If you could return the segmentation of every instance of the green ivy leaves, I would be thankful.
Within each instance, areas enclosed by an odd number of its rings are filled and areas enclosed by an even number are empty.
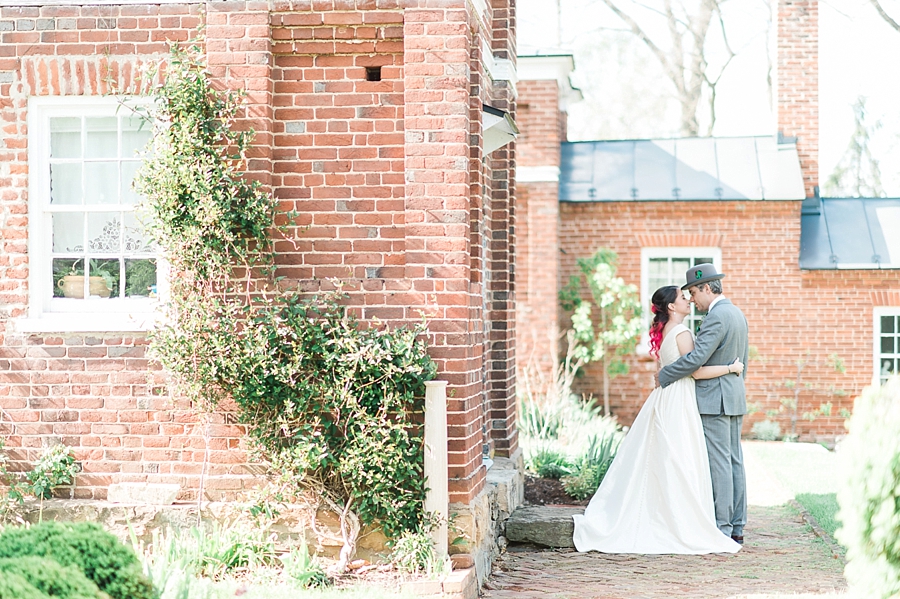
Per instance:
[[[363,523],[379,522],[390,538],[421,527],[426,486],[421,419],[425,382],[435,376],[437,368],[426,352],[423,327],[393,329],[377,326],[362,327],[344,310],[340,291],[304,298],[289,290],[273,290],[275,268],[273,234],[277,232],[275,200],[240,171],[250,148],[253,132],[233,130],[240,108],[240,94],[215,90],[197,51],[172,47],[163,84],[156,92],[155,135],[137,182],[153,220],[151,233],[168,258],[173,272],[164,323],[151,337],[153,353],[172,377],[178,391],[211,412],[226,398],[238,406],[238,417],[261,455],[293,483],[296,492],[311,488],[343,507],[352,506]]]

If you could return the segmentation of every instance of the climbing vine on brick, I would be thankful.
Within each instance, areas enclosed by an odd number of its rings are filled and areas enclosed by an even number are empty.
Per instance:
[[[151,118],[155,124],[153,142],[136,181],[152,223],[148,228],[171,266],[164,319],[152,335],[152,351],[171,376],[176,390],[211,412],[226,398],[234,402],[257,450],[299,492],[312,491],[341,517],[344,564],[352,556],[361,524],[379,523],[390,538],[421,527],[424,521],[423,438],[415,417],[423,409],[424,382],[434,377],[437,368],[426,352],[422,325],[410,328],[363,327],[346,313],[340,291],[305,297],[279,287],[275,274],[273,238],[288,231],[276,225],[276,200],[259,185],[242,174],[253,133],[232,128],[241,108],[240,94],[215,89],[197,50],[183,50],[172,46],[163,83],[156,92]]]

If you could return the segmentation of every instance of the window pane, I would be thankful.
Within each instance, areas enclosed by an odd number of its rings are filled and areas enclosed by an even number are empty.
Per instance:
[[[120,259],[114,259],[108,260],[100,259],[91,259],[89,262],[89,273],[91,277],[91,297],[99,296],[105,298],[119,296],[120,267]]]
[[[690,268],[691,263],[690,259],[684,258],[672,258],[672,283],[679,282],[684,285],[686,271]]]
[[[142,118],[135,116],[123,118],[122,123],[122,152],[121,157],[126,158],[133,158],[145,147],[151,136],[151,127],[149,122]]]
[[[117,117],[91,117],[85,119],[86,131],[85,156],[88,158],[114,158],[118,157],[117,148]]]
[[[125,266],[126,271],[125,278],[125,297],[154,297],[156,293],[157,276],[156,273],[156,259],[125,259]]]
[[[57,205],[66,205],[81,204],[82,200],[81,163],[76,163],[72,164],[50,164],[50,203]]]
[[[81,259],[58,259],[53,259],[52,266],[52,279],[53,297],[78,297],[83,299],[83,270],[79,270],[82,263]]]
[[[140,215],[133,212],[124,213],[125,234],[123,251],[127,253],[149,253],[155,251],[140,219]]]
[[[92,253],[121,253],[121,212],[105,212],[103,213],[88,213],[88,251]]]
[[[891,354],[895,353],[895,337],[881,337],[881,354]]]
[[[110,204],[119,202],[118,189],[118,162],[84,163],[85,189],[85,203],[90,204]]]
[[[650,258],[648,264],[648,274],[650,278],[657,279],[668,279],[668,260],[665,258]]]
[[[84,252],[84,213],[54,213],[52,216],[52,226],[53,234],[52,251],[58,253]]]
[[[141,165],[141,162],[123,162],[121,165],[122,174],[120,195],[121,203],[128,205],[136,205],[142,197],[134,191],[132,184],[135,176]]]
[[[881,316],[881,333],[895,333],[895,316]]]
[[[693,261],[693,265],[708,263],[712,263],[714,262],[712,258],[710,257],[701,257],[699,258],[694,258]]]
[[[53,158],[81,158],[81,118],[63,118],[55,117],[50,119],[50,156]]]
[[[881,376],[887,376],[896,372],[896,365],[895,360],[889,359],[881,359]]]

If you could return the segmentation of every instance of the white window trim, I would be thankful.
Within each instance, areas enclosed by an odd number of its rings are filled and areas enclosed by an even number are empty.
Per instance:
[[[883,316],[900,316],[900,306],[896,307],[873,307],[873,326],[872,333],[873,343],[872,364],[873,368],[872,377],[872,385],[877,388],[881,385],[880,380],[880,357],[881,353],[880,338],[881,327],[880,318]]]
[[[692,247],[675,246],[671,247],[645,247],[641,249],[641,280],[640,285],[641,305],[644,309],[645,328],[636,351],[639,356],[649,356],[649,335],[648,330],[650,322],[650,314],[646,308],[650,303],[651,297],[655,289],[649,289],[649,262],[651,258],[694,257],[704,255],[712,256],[714,265],[718,271],[722,272],[721,261],[721,248],[708,246],[700,247]]]
[[[65,97],[61,96],[29,97],[28,112],[29,215],[28,240],[29,264],[29,292],[27,317],[15,320],[14,326],[17,331],[25,333],[76,332],[139,332],[154,329],[159,299],[138,299],[117,301],[112,305],[109,300],[80,299],[78,305],[87,307],[93,302],[103,303],[101,310],[71,311],[70,306],[60,311],[51,311],[45,275],[50,258],[52,235],[50,220],[46,219],[43,204],[48,183],[46,169],[38,168],[49,154],[48,142],[49,136],[44,134],[50,116],[70,116],[73,111],[83,114],[95,111],[100,115],[108,116],[110,108],[119,107],[124,99],[134,104],[148,104],[150,99],[101,96]],[[158,294],[164,296],[167,271],[166,264],[158,256],[157,263]]]

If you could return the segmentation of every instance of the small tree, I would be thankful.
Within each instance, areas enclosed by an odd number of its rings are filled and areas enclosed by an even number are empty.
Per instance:
[[[581,274],[572,276],[559,295],[563,308],[572,312],[572,323],[576,347],[573,353],[576,359],[586,363],[598,361],[602,363],[604,414],[609,415],[609,383],[613,377],[628,373],[628,366],[621,358],[634,350],[643,326],[638,292],[634,285],[626,284],[622,278],[616,276],[617,254],[610,249],[601,248],[593,256],[576,260]],[[585,285],[592,299],[584,299],[582,292]]]
[[[816,405],[816,396],[834,399],[848,395],[846,391],[833,385],[827,386],[809,380],[809,370],[830,370],[839,374],[844,374],[846,370],[842,359],[836,354],[831,354],[824,358],[816,357],[808,350],[803,356],[795,361],[796,372],[792,378],[787,378],[775,385],[775,392],[780,394],[779,399],[780,405],[778,409],[767,410],[766,414],[769,419],[777,418],[780,413],[786,412],[789,420],[789,432],[784,435],[784,440],[795,441],[799,438],[797,426],[800,419],[812,422],[820,416],[831,417],[834,406],[831,401],[820,402]],[[847,417],[846,409],[841,409],[840,415]],[[802,397],[805,392],[807,398]]]

